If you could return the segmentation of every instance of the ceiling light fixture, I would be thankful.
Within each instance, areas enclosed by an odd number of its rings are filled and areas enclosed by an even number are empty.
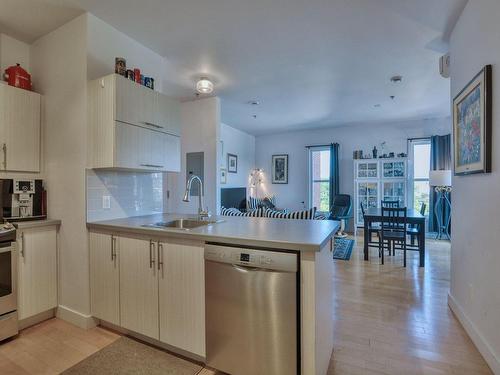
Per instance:
[[[207,78],[205,77],[201,77],[196,84],[196,91],[201,94],[209,94],[213,92],[214,86],[212,82]]]
[[[253,106],[257,106],[260,105],[260,101],[256,100],[252,100],[247,103]]]

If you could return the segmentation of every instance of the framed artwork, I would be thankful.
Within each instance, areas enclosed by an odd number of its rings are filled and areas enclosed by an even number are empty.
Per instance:
[[[220,168],[220,183],[222,184],[226,184],[227,182],[227,172],[226,168]]]
[[[476,173],[487,173],[491,172],[492,133],[492,69],[491,65],[486,65],[481,72],[453,99],[453,132],[454,154],[454,175],[464,175]]]
[[[272,155],[272,184],[288,184],[288,154],[282,155]]]
[[[227,153],[227,169],[229,173],[237,173],[237,163],[238,159],[237,155]]]

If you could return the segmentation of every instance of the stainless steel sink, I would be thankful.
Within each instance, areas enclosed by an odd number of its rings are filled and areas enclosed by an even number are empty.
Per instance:
[[[156,223],[143,225],[143,227],[164,228],[186,230],[188,230],[200,227],[218,223],[222,222],[222,220],[209,220],[187,219],[177,219],[172,221],[164,222],[158,222]]]

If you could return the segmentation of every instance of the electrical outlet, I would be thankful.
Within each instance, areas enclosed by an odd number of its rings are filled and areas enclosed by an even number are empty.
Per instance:
[[[110,209],[111,204],[110,199],[111,197],[109,195],[105,195],[103,196],[102,197],[102,208],[105,209]]]

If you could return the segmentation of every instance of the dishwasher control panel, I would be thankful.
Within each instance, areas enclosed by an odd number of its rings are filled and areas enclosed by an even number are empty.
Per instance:
[[[205,260],[249,267],[285,271],[296,272],[298,268],[297,263],[297,254],[270,251],[266,251],[247,248],[223,246],[208,244],[205,247]]]

